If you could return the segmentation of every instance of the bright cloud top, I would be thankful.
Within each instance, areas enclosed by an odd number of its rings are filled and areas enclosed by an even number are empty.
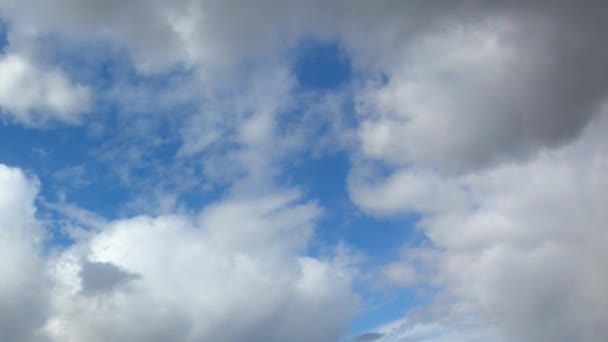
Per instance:
[[[85,87],[74,83],[68,79],[64,73],[57,69],[41,67],[25,56],[17,54],[7,54],[0,59],[0,107],[2,111],[2,115],[10,120],[23,124],[36,126],[45,124],[49,121],[60,121],[73,124],[80,122],[80,116],[89,109],[90,95]]]

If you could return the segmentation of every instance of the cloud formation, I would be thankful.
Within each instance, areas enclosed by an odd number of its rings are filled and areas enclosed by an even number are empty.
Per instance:
[[[44,273],[43,263],[39,258],[39,243],[42,237],[40,228],[34,216],[36,211],[34,202],[38,189],[37,181],[25,175],[22,171],[0,164],[0,276],[1,280],[0,285],[0,339],[7,341],[37,341],[39,330],[43,323],[47,314],[47,293],[44,288],[48,285]]]
[[[104,341],[108,339],[123,341],[201,341],[205,340],[246,341],[334,341],[340,336],[343,325],[353,312],[356,299],[350,291],[350,276],[348,270],[333,262],[300,256],[308,241],[319,210],[314,204],[297,204],[297,192],[275,193],[255,200],[229,200],[208,206],[197,218],[175,215],[156,217],[138,217],[114,222],[90,239],[74,245],[59,258],[54,275],[57,282],[55,310],[49,324],[52,337],[58,341]],[[89,279],[91,265],[115,276],[121,283],[106,284],[109,279]],[[128,322],[139,321],[136,327]]]
[[[0,170],[0,216],[2,220],[2,261],[0,271],[3,279],[0,296],[2,323],[1,338],[12,341],[193,341],[213,340],[232,341],[336,341],[357,304],[357,297],[350,291],[352,272],[338,260],[306,257],[304,251],[312,235],[315,222],[322,211],[314,204],[300,201],[298,192],[289,190],[254,199],[228,199],[208,206],[198,216],[168,215],[156,217],[137,217],[111,222],[95,231],[77,235],[75,244],[44,261],[40,233],[33,202],[38,190],[37,182],[27,177],[19,170],[1,165]]]
[[[605,81],[605,49],[596,49],[605,23],[603,4],[596,2],[583,5],[567,2],[552,6],[511,2],[505,6],[492,5],[475,7],[479,18],[454,12],[439,28],[413,38],[411,45],[406,45],[384,84],[370,87],[362,98],[363,116],[359,131],[363,159],[353,169],[349,177],[349,187],[352,199],[370,213],[381,216],[403,213],[421,213],[422,218],[418,226],[432,244],[428,252],[433,258],[422,263],[408,253],[383,268],[387,281],[408,286],[419,276],[441,292],[438,300],[443,312],[430,317],[481,316],[488,326],[498,326],[501,338],[507,341],[595,341],[606,335],[602,322],[608,308],[604,292],[597,286],[605,281],[606,275],[598,260],[605,258],[602,246],[608,242],[604,227],[607,218],[601,208],[606,187],[606,139],[601,132],[606,129],[606,112],[603,107],[607,92]],[[377,161],[389,167],[389,171],[375,166]]]
[[[206,180],[229,186],[224,198],[193,215],[174,210],[102,223],[49,261],[41,259],[39,223],[33,217],[37,183],[16,169],[0,167],[0,217],[3,221],[1,275],[13,280],[0,287],[0,316],[9,315],[2,308],[33,308],[0,332],[7,339],[28,341],[41,336],[42,322],[49,339],[59,341],[189,341],[210,340],[233,341],[336,341],[354,306],[349,272],[336,261],[307,257],[305,252],[322,209],[275,184],[286,163],[303,151],[314,150],[323,124],[334,125],[327,138],[351,157],[352,167],[346,180],[351,200],[368,214],[379,217],[413,213],[421,216],[418,226],[427,244],[408,249],[377,272],[388,285],[412,287],[424,284],[438,291],[436,302],[429,306],[425,320],[409,318],[396,329],[372,332],[359,338],[392,341],[426,340],[597,341],[608,335],[603,323],[608,313],[608,300],[601,286],[608,280],[604,265],[606,242],[607,141],[608,115],[604,107],[608,88],[608,52],[604,40],[608,18],[607,1],[401,1],[334,0],[330,1],[91,1],[25,2],[1,1],[0,10],[7,23],[11,47],[35,46],[51,35],[69,41],[102,41],[127,53],[142,76],[185,69],[192,79],[198,111],[180,122],[176,163],[194,163]],[[76,123],[89,102],[88,90],[46,60],[30,58],[10,50],[0,58],[0,106],[6,120],[32,126],[53,120]],[[352,61],[353,78],[345,93],[354,101],[350,126],[341,124],[330,96],[305,102],[290,69],[290,53],[300,40],[309,39],[336,41]],[[145,154],[133,146],[128,157],[145,161]],[[312,101],[324,104],[317,111],[327,115],[309,115]],[[55,287],[47,287],[43,270],[50,270]],[[284,118],[296,108],[304,113],[294,120]],[[122,146],[112,146],[115,155],[126,155]],[[472,316],[477,324],[461,324]]]
[[[608,311],[605,293],[600,286],[608,276],[600,263],[606,257],[603,246],[608,242],[604,225],[608,217],[602,208],[608,184],[606,176],[608,149],[603,135],[608,117],[604,113],[575,143],[557,150],[544,152],[530,161],[496,167],[483,172],[457,177],[440,177],[430,172],[421,174],[405,169],[374,186],[356,183],[352,189],[355,201],[368,210],[381,215],[403,211],[420,211],[425,213],[419,226],[433,244],[432,257],[424,262],[405,253],[404,258],[387,266],[392,281],[406,285],[419,272],[450,299],[456,301],[460,310],[483,317],[502,328],[507,341],[551,339],[557,341],[594,341],[606,335],[603,320]],[[433,271],[424,268],[425,262]]]
[[[527,3],[517,1],[502,5],[485,2],[456,1],[471,11],[461,12],[437,6],[437,11],[442,15],[427,28],[410,37],[405,43],[397,46],[395,52],[384,57],[383,69],[389,77],[385,85],[372,86],[361,94],[362,119],[359,132],[363,154],[396,165],[422,165],[435,168],[444,173],[462,173],[531,156],[540,150],[560,146],[575,138],[597,113],[608,89],[603,63],[608,52],[599,47],[605,21],[606,5],[596,1],[581,6],[567,1],[552,5]]]
[[[51,121],[59,121],[64,123],[73,124],[80,122],[81,115],[89,109],[90,103],[90,96],[87,88],[73,82],[59,69],[40,66],[23,54],[9,53],[0,57],[0,114],[9,120],[29,126],[39,126]]]

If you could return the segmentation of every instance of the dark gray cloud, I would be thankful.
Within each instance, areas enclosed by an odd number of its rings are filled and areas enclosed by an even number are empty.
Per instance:
[[[128,272],[111,263],[103,262],[97,262],[85,261],[82,265],[79,275],[81,279],[82,291],[83,295],[92,295],[110,293],[126,285],[130,282],[139,278],[137,274]]]
[[[436,168],[443,172],[460,173],[532,157],[540,150],[562,146],[576,138],[598,113],[608,91],[607,69],[603,61],[608,57],[608,49],[603,48],[602,42],[607,20],[608,6],[605,2],[593,1],[582,5],[573,1],[527,3],[518,1],[499,4],[494,2],[456,1],[461,5],[454,8],[440,6],[438,2],[430,2],[415,13],[422,18],[430,18],[429,23],[402,33],[402,40],[391,53],[378,58],[389,79],[388,84],[368,90],[362,97],[365,117],[360,131],[364,152],[369,156],[396,164],[415,164]]]

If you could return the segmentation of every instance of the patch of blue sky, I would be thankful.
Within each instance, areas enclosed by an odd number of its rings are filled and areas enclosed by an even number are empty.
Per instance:
[[[359,312],[351,321],[346,336],[349,337],[355,336],[372,331],[382,325],[399,320],[404,318],[408,312],[422,306],[428,302],[428,297],[420,294],[420,289],[414,287],[397,289],[387,289],[383,290],[366,287],[362,287],[356,290],[363,299],[363,306]]]
[[[76,203],[83,208],[109,218],[119,217],[122,208],[140,189],[125,183],[116,172],[116,163],[126,166],[138,183],[143,180],[156,181],[173,164],[173,158],[180,144],[177,128],[179,117],[195,111],[193,103],[173,102],[164,107],[154,101],[161,101],[162,94],[188,76],[184,71],[176,71],[155,75],[142,75],[136,72],[128,58],[118,50],[102,43],[81,43],[59,42],[52,36],[41,38],[51,47],[44,57],[54,61],[76,82],[86,85],[93,96],[93,104],[89,113],[84,114],[82,126],[70,126],[54,123],[43,129],[31,129],[5,122],[0,124],[0,161],[29,170],[40,178],[43,185],[41,195],[49,201],[58,201],[60,194],[67,196],[67,201]],[[143,162],[129,160],[129,153],[135,151],[142,156]],[[170,105],[171,115],[164,115]]]
[[[317,227],[316,238],[309,251],[311,255],[323,255],[333,246],[343,244],[366,256],[360,271],[369,274],[363,276],[363,281],[355,285],[363,300],[363,309],[351,323],[349,329],[349,335],[367,332],[381,324],[403,318],[407,311],[425,302],[426,298],[419,293],[420,288],[395,288],[380,285],[380,279],[372,279],[378,266],[396,259],[404,243],[414,246],[419,245],[424,241],[424,235],[415,228],[420,216],[412,214],[388,218],[373,218],[358,210],[350,200],[346,183],[351,165],[349,151],[339,150],[315,156],[309,154],[286,170],[286,178],[289,183],[303,187],[308,198],[316,199],[325,212]],[[302,43],[297,47],[293,70],[302,90],[323,93],[343,91],[352,83],[354,77],[351,62],[340,46],[332,42],[321,42],[309,40]],[[347,96],[342,105],[347,128],[355,127],[353,103]],[[377,165],[378,172],[384,173],[390,172],[385,166]],[[387,78],[380,75],[382,82],[388,82]],[[322,124],[317,134],[323,134]]]
[[[320,41],[312,39],[300,41],[293,51],[293,61],[292,68],[300,86],[305,89],[311,89],[317,91],[325,91],[330,90],[347,85],[352,78],[353,72],[350,59],[340,46],[339,44],[333,41]]]
[[[7,30],[6,23],[0,19],[0,54],[3,54],[6,46],[7,46],[7,38],[8,40],[7,34]]]
[[[381,280],[373,278],[378,267],[397,258],[404,242],[409,242],[412,246],[420,245],[425,238],[415,227],[418,215],[410,215],[388,218],[373,218],[359,211],[350,200],[346,188],[346,180],[349,167],[349,159],[346,153],[336,153],[309,160],[289,170],[290,179],[295,184],[303,184],[307,197],[314,199],[326,210],[317,227],[316,238],[309,251],[312,256],[322,256],[328,253],[330,249],[342,243],[365,256],[360,267],[363,281],[355,286],[357,291],[363,300],[362,310],[351,323],[348,333],[354,335],[368,331],[384,323],[403,318],[407,310],[414,308],[425,301],[416,288],[393,288],[381,285]]]
[[[414,215],[410,215],[388,218],[374,218],[366,215],[356,208],[349,198],[346,181],[350,164],[349,158],[345,152],[340,152],[309,159],[305,162],[292,166],[287,172],[290,183],[301,186],[307,197],[316,200],[326,211],[320,223],[316,237],[324,244],[334,245],[341,242],[354,247],[369,255],[373,255],[375,261],[386,261],[391,259],[405,241],[410,241],[415,244],[422,238],[415,227],[418,217]],[[315,252],[314,248],[311,252]]]
[[[96,211],[101,215],[112,217],[112,213],[117,211],[126,194],[123,188],[116,182],[108,177],[108,166],[90,157],[88,152],[93,144],[86,136],[86,132],[80,127],[65,127],[41,130],[21,127],[16,125],[2,125],[0,127],[0,161],[6,164],[20,167],[36,175],[41,181],[41,196],[47,200],[57,202],[62,193],[68,195],[70,201],[74,201],[85,208]],[[82,194],[88,192],[92,194],[88,196]],[[72,173],[68,172],[71,168]]]

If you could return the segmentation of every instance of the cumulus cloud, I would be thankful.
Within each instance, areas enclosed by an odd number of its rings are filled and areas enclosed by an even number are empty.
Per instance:
[[[38,256],[39,241],[42,237],[35,216],[35,210],[34,201],[38,191],[38,184],[36,180],[25,175],[22,171],[0,164],[0,276],[1,280],[0,285],[0,339],[7,341],[38,341],[40,329],[44,323],[47,312],[46,280],[44,276],[44,267]]]
[[[297,203],[297,193],[285,192],[253,200],[229,199],[209,206],[197,217],[174,215],[155,217],[138,217],[114,222],[98,234],[75,245],[61,255],[56,264],[54,274],[58,286],[54,291],[55,309],[49,324],[50,333],[56,341],[104,341],[110,339],[120,341],[198,341],[210,340],[233,341],[337,341],[357,302],[350,290],[350,273],[337,263],[301,256],[312,233],[314,222],[321,211],[312,203]]]
[[[52,67],[43,67],[23,54],[9,53],[0,58],[0,109],[2,116],[12,121],[31,126],[36,126],[44,124],[50,121],[59,121],[72,124],[78,123],[82,114],[88,110],[90,98],[87,88],[73,82],[59,69]]]
[[[460,2],[479,5],[467,7],[471,12],[445,11],[437,5],[442,16],[427,28],[412,36],[384,59],[383,69],[388,77],[388,82],[370,86],[361,93],[360,101],[362,118],[359,134],[363,153],[367,156],[399,165],[427,165],[445,173],[465,172],[527,157],[543,149],[562,145],[575,138],[596,114],[608,90],[603,63],[608,52],[598,47],[605,18],[600,13],[606,13],[605,3],[593,2],[580,7],[574,2],[527,5],[518,1],[500,6],[491,3]]]
[[[34,200],[39,186],[19,170],[0,166],[0,216],[3,221],[1,240],[2,250],[0,301],[3,326],[0,335],[4,339],[14,341],[37,341],[46,338],[58,341],[104,341],[110,339],[121,341],[195,341],[207,340],[240,341],[245,339],[255,341],[336,341],[356,305],[356,298],[350,290],[351,272],[339,262],[305,257],[304,251],[313,233],[314,223],[322,211],[313,203],[300,203],[298,192],[286,191],[255,199],[229,199],[209,206],[198,216],[171,215],[156,217],[137,217],[108,223],[97,231],[77,238],[79,242],[43,263],[41,257],[39,224],[34,217]],[[43,275],[51,273],[52,282]]]
[[[356,194],[354,200],[373,195],[377,202],[388,201],[386,206],[360,199],[359,204],[376,214],[384,215],[387,209],[394,211],[417,209],[412,203],[432,203],[436,205],[420,208],[426,213],[419,225],[436,247],[431,264],[435,271],[426,274],[427,282],[441,289],[447,297],[457,301],[459,310],[477,314],[497,324],[504,331],[506,340],[596,341],[606,335],[603,319],[608,312],[608,303],[601,286],[608,276],[602,266],[608,237],[604,228],[607,217],[603,205],[608,184],[606,158],[608,150],[603,133],[608,117],[604,114],[587,129],[581,139],[570,145],[554,151],[546,151],[529,162],[505,165],[469,175],[444,179],[424,193],[432,197],[424,201],[411,197],[410,191],[426,184],[425,177],[403,171],[406,176],[384,179],[387,183],[396,182],[400,187],[396,189],[383,183],[370,193]],[[385,266],[391,276],[400,276],[396,264],[406,268],[422,265],[418,260],[404,257],[399,262]],[[446,197],[460,200],[446,201]]]
[[[568,1],[550,6],[515,2],[468,7],[470,12],[438,10],[446,16],[411,37],[385,58],[386,80],[369,84],[360,95],[360,152],[363,157],[355,161],[348,182],[351,198],[370,214],[381,216],[415,212],[422,215],[418,227],[433,245],[428,252],[434,256],[427,265],[405,255],[379,269],[387,282],[412,287],[412,279],[424,279],[439,292],[437,304],[452,311],[431,315],[430,321],[441,321],[442,317],[481,317],[485,323],[475,330],[496,326],[499,332],[492,340],[521,341],[596,341],[607,334],[602,321],[608,306],[600,286],[607,276],[600,262],[606,242],[605,211],[600,208],[606,200],[606,140],[604,134],[607,117],[603,104],[606,98],[605,65],[606,49],[596,49],[605,25],[603,3],[593,2],[583,5]],[[396,337],[387,340],[408,341],[413,337]]]
[[[197,215],[176,214],[153,217],[143,216],[103,223],[102,227],[74,237],[76,243],[51,255],[43,256],[41,226],[34,216],[38,182],[19,170],[0,165],[0,217],[3,223],[0,232],[0,274],[3,280],[0,286],[0,338],[9,341],[168,341],[197,341],[210,340],[233,341],[337,341],[356,307],[358,298],[351,292],[352,271],[338,260],[307,257],[305,251],[314,233],[314,226],[322,211],[316,204],[301,201],[299,192],[292,190],[279,191],[255,198],[228,198],[210,205]]]
[[[15,44],[53,34],[77,40],[97,39],[111,42],[129,53],[140,72],[162,72],[181,65],[199,79],[204,105],[182,126],[179,158],[195,158],[217,147],[217,153],[205,154],[202,168],[208,177],[232,183],[244,179],[222,202],[207,207],[198,217],[182,214],[132,218],[110,222],[60,254],[52,269],[55,280],[53,312],[46,329],[60,341],[143,340],[265,340],[336,340],[340,324],[352,308],[347,274],[331,261],[302,257],[320,209],[290,193],[266,194],[283,161],[314,140],[297,130],[278,127],[295,89],[284,59],[300,38],[335,39],[349,55],[359,82],[354,86],[356,145],[351,147],[353,166],[347,181],[352,200],[371,215],[421,214],[419,226],[431,245],[427,251],[405,253],[379,270],[388,283],[406,287],[426,281],[437,289],[451,316],[484,317],[484,324],[496,325],[507,340],[597,341],[608,333],[602,324],[608,307],[602,287],[608,277],[601,262],[606,256],[605,210],[601,207],[606,200],[606,113],[600,108],[606,98],[608,50],[604,46],[608,9],[605,1],[509,2],[472,0],[440,1],[209,1],[62,1],[56,3],[3,1],[0,5]],[[0,103],[7,118],[30,125],[50,118],[75,123],[87,92],[56,69],[42,67],[22,56],[8,53],[0,61]],[[389,340],[488,340],[476,328],[441,321],[402,328],[399,334],[383,330],[363,337]],[[10,244],[19,260],[35,260],[35,244],[31,236]],[[104,285],[90,276],[91,267],[114,280]],[[34,215],[16,216],[19,211],[4,210],[10,221],[29,219]],[[254,188],[261,198],[240,197]],[[26,334],[16,323],[11,336]]]
[[[50,5],[42,0],[24,7],[20,1],[4,1],[1,5],[16,41],[57,33],[73,39],[87,40],[93,37],[113,42],[129,51],[142,70],[166,70],[182,63],[194,68],[207,84],[226,83],[215,72],[233,70],[236,66],[278,63],[299,40],[309,37],[338,40],[350,54],[358,70],[367,73],[370,66],[387,76],[389,81],[363,88],[359,94],[361,122],[359,133],[365,155],[399,164],[424,163],[451,172],[465,171],[532,154],[540,148],[560,145],[576,137],[589,121],[606,88],[603,65],[607,53],[601,47],[605,8],[604,1],[592,1],[582,5],[574,1],[563,1],[558,4],[462,0],[445,3],[421,1],[401,3],[381,1],[370,4],[365,1],[297,2],[271,1],[248,2],[196,1],[134,1],[130,3],[64,0]],[[135,21],[129,13],[139,13]]]
[[[128,3],[117,1],[104,2],[64,0],[51,5],[44,1],[37,1],[33,7],[25,6],[18,1],[8,0],[0,4],[7,19],[17,35],[27,39],[54,32],[73,39],[86,39],[93,37],[112,42],[129,51],[140,70],[146,72],[154,72],[180,64],[188,66],[211,66],[223,68],[248,58],[265,56],[272,58],[277,47],[283,47],[294,32],[302,33],[308,6],[295,3],[270,0],[257,3],[241,1],[228,3],[220,1],[132,1]],[[132,17],[137,12],[137,18]]]

